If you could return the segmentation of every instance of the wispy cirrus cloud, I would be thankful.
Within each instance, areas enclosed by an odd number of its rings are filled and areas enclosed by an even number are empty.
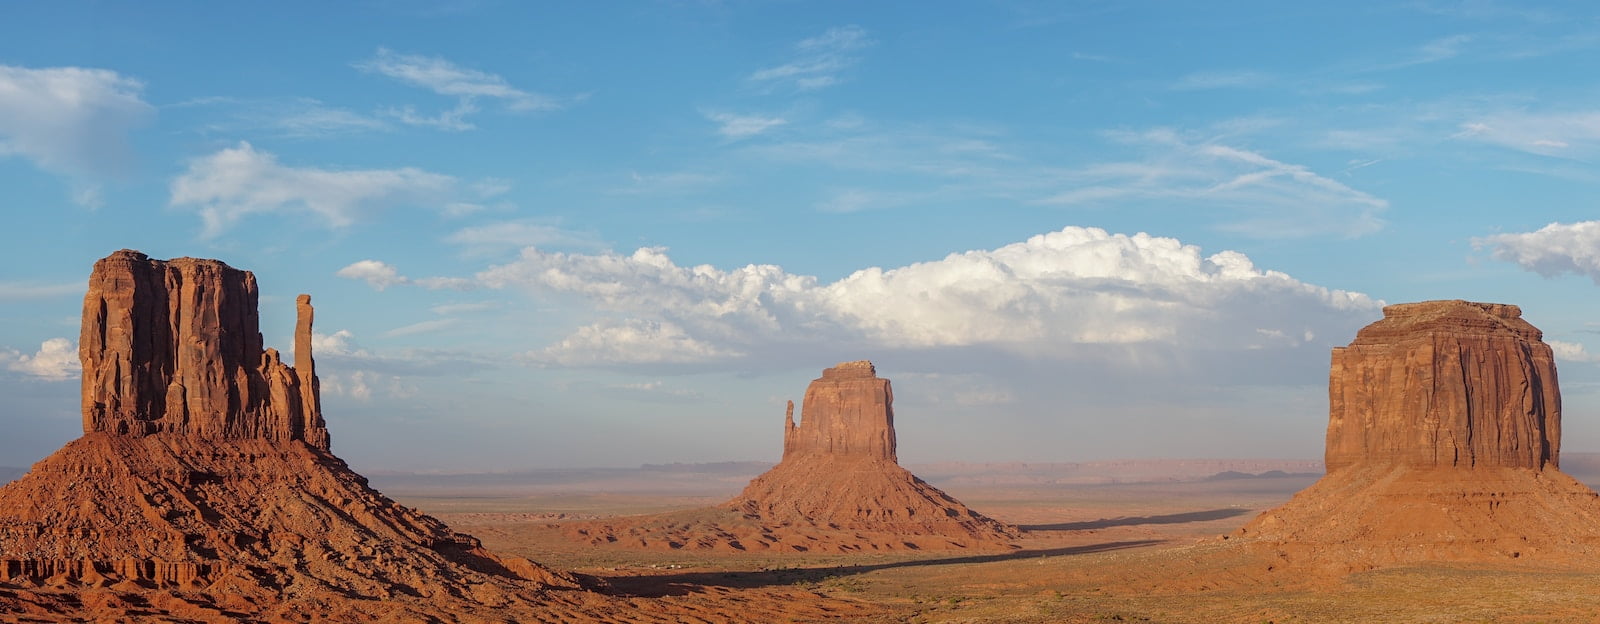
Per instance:
[[[1178,90],[1203,90],[1233,88],[1259,88],[1269,84],[1275,79],[1272,75],[1262,72],[1247,70],[1225,70],[1221,71],[1206,71],[1190,73],[1179,79],[1171,88]]]
[[[786,85],[801,91],[817,90],[837,84],[842,80],[841,73],[859,63],[859,51],[873,45],[865,29],[855,25],[848,25],[830,28],[820,35],[802,40],[794,46],[795,55],[789,62],[755,71],[747,79],[753,83],[768,85]]]
[[[1214,216],[1216,228],[1258,238],[1360,236],[1381,230],[1388,201],[1300,164],[1284,161],[1234,143],[1277,124],[1269,118],[1218,123],[1200,132],[1167,128],[1101,133],[1106,145],[1096,153],[1123,155],[1121,160],[1058,160],[996,128],[887,125],[864,120],[741,147],[738,156],[862,173],[891,174],[896,181],[879,186],[857,184],[825,189],[815,208],[828,212],[849,212],[935,203],[981,200],[1064,206],[1092,206],[1131,200],[1161,200],[1173,210],[1198,210]]]
[[[1589,159],[1600,155],[1600,110],[1566,112],[1542,112],[1520,111],[1491,113],[1476,116],[1460,125],[1460,131],[1453,138],[1485,143],[1522,152],[1562,158]]]
[[[0,283],[0,302],[61,297],[81,294],[84,290],[83,285],[78,283],[60,283],[54,284],[31,282],[17,282],[7,281]]]
[[[1464,34],[1457,34],[1429,40],[1409,50],[1399,53],[1400,60],[1386,60],[1373,63],[1369,66],[1358,68],[1357,72],[1382,72],[1402,69],[1455,59],[1465,53],[1469,44],[1475,41],[1475,36]]]
[[[524,90],[513,86],[502,76],[484,71],[463,67],[443,58],[401,53],[380,46],[373,57],[354,63],[354,67],[364,72],[386,76],[406,84],[458,99],[454,107],[433,115],[419,114],[414,107],[406,106],[386,110],[387,114],[405,124],[427,126],[448,130],[467,130],[475,127],[466,118],[479,111],[478,101],[491,100],[501,102],[507,110],[519,112],[558,110],[568,105],[574,98],[559,98]]]
[[[491,253],[530,246],[551,247],[572,247],[595,248],[601,245],[595,235],[567,230],[553,224],[531,219],[519,219],[465,227],[447,236],[444,241],[462,246],[475,253]]]
[[[441,318],[422,321],[389,330],[383,333],[387,337],[395,337],[431,333],[445,330],[458,326],[461,321],[456,318]]]
[[[1380,214],[1388,208],[1387,201],[1320,174],[1306,166],[1280,161],[1255,151],[1204,140],[1197,141],[1165,128],[1135,133],[1112,133],[1119,142],[1144,147],[1150,156],[1142,160],[1102,163],[1063,171],[1061,181],[1067,189],[1042,199],[1040,203],[1068,205],[1091,204],[1128,199],[1159,199],[1189,202],[1240,215],[1224,222],[1219,228],[1259,237],[1305,237],[1334,232],[1348,237],[1372,233],[1384,227]]]
[[[230,97],[203,97],[175,104],[171,107],[193,109],[215,109],[223,115],[219,119],[200,124],[199,131],[218,134],[232,134],[247,131],[294,139],[318,139],[389,130],[392,126],[389,122],[377,117],[330,105],[314,98],[298,97],[245,99]]]
[[[736,140],[757,136],[770,130],[788,123],[784,118],[760,115],[743,115],[725,112],[707,112],[703,113],[708,120],[718,123],[717,133],[726,138]]]

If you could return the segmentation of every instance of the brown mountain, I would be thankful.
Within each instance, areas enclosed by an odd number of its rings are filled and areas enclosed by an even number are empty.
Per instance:
[[[1334,349],[1330,377],[1330,414],[1326,452],[1327,475],[1281,507],[1266,512],[1238,532],[1237,536],[1270,544],[1285,562],[1335,570],[1354,570],[1399,563],[1443,561],[1490,562],[1563,562],[1592,560],[1600,551],[1600,497],[1558,469],[1561,401],[1551,349],[1516,306],[1452,300],[1387,306],[1384,318],[1362,329],[1350,346]]]
[[[804,398],[802,420],[796,424],[791,401],[785,417],[784,455],[779,464],[756,478],[734,499],[716,508],[568,525],[567,534],[594,544],[619,543],[635,547],[667,549],[818,551],[906,550],[1008,547],[1018,530],[976,512],[902,468],[897,463],[892,389],[889,380],[878,377],[872,363],[860,360],[831,367],[809,385]]]
[[[184,258],[164,262],[124,249],[96,263],[85,299],[81,340],[84,435],[34,466],[26,475],[0,489],[0,616],[9,618],[238,620],[456,620],[477,612],[503,617],[541,612],[552,588],[574,587],[574,581],[521,558],[494,556],[476,540],[381,495],[330,452],[311,355],[312,310],[308,296],[299,296],[295,367],[285,365],[275,350],[261,348],[255,277],[218,261]]]

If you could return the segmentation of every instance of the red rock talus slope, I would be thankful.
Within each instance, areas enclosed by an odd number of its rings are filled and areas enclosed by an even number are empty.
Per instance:
[[[392,618],[434,621],[547,613],[552,588],[573,587],[573,581],[520,558],[495,556],[441,522],[384,498],[329,451],[310,354],[312,312],[308,296],[301,296],[295,340],[299,370],[282,363],[275,351],[261,348],[254,276],[217,261],[185,258],[161,262],[124,249],[96,263],[85,300],[82,337],[84,435],[34,466],[26,476],[0,489],[0,619],[141,617],[210,620],[329,618],[342,621]]]
[[[597,544],[619,543],[623,546],[656,549],[774,550],[803,552],[820,551],[902,550],[1005,547],[1017,534],[1016,529],[977,513],[940,490],[922,481],[897,464],[892,390],[888,380],[877,377],[872,363],[858,360],[827,369],[806,390],[801,423],[794,423],[792,402],[786,415],[783,458],[777,466],[753,480],[740,495],[719,508],[570,525],[568,535]]]
[[[1334,349],[1330,377],[1330,420],[1326,447],[1328,475],[1281,507],[1264,513],[1236,535],[1267,544],[1293,562],[1337,571],[1413,562],[1565,562],[1592,561],[1600,551],[1600,502],[1594,492],[1558,470],[1560,400],[1552,354],[1540,331],[1522,319],[1518,307],[1455,300],[1387,306],[1384,319],[1363,328],[1348,347]]]

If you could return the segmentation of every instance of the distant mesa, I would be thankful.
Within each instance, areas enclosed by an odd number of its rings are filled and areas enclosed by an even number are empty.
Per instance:
[[[458,620],[460,615],[489,610],[504,617],[545,613],[550,589],[575,586],[574,580],[521,558],[492,555],[473,538],[383,496],[330,452],[311,352],[312,307],[308,295],[298,297],[294,367],[261,345],[255,276],[215,260],[185,258],[163,261],[124,249],[96,262],[85,298],[80,346],[84,433],[0,491],[0,613],[27,620],[60,617],[119,620],[160,617],[194,621],[280,620],[287,621]]]
[[[1347,571],[1396,564],[1427,562],[1537,562],[1593,560],[1600,545],[1600,497],[1558,469],[1562,407],[1553,355],[1538,329],[1522,319],[1518,306],[1449,300],[1387,306],[1382,319],[1360,330],[1349,346],[1333,349],[1329,386],[1330,404],[1325,477],[1278,509],[1268,510],[1235,535],[1271,545],[1285,563]]]
[[[892,389],[889,380],[877,377],[872,362],[855,361],[829,368],[806,388],[801,424],[794,423],[792,401],[786,413],[784,456],[778,465],[755,479],[728,506],[750,518],[770,523],[807,524],[869,533],[886,531],[914,541],[931,537],[942,538],[956,545],[1005,542],[1018,536],[1016,530],[976,512],[902,468],[897,463]]]
[[[793,401],[786,409],[783,457],[779,464],[756,478],[735,499],[715,508],[566,525],[567,535],[594,544],[611,544],[650,549],[769,550],[797,552],[835,552],[983,548],[1006,548],[1020,535],[1017,529],[980,514],[908,472],[897,464],[892,389],[889,380],[878,377],[872,362],[856,360],[825,369],[821,377],[811,382],[805,394],[801,422],[795,423]]]

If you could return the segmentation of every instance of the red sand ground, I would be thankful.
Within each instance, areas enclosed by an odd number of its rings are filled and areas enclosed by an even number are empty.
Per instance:
[[[1252,479],[1174,481],[1142,468],[1138,483],[994,485],[1017,476],[999,468],[947,476],[940,486],[986,514],[1026,530],[1015,551],[828,553],[645,551],[619,546],[587,547],[562,536],[563,524],[537,511],[559,507],[570,516],[620,509],[635,513],[697,507],[728,492],[728,484],[694,490],[695,475],[686,475],[673,496],[627,493],[626,479],[610,474],[611,491],[574,495],[555,483],[537,487],[476,488],[470,500],[395,476],[383,479],[385,489],[482,538],[488,547],[604,579],[613,590],[645,601],[697,599],[707,604],[736,600],[773,609],[761,618],[728,612],[726,621],[771,621],[772,614],[824,599],[856,606],[857,612],[834,614],[845,622],[1176,622],[1181,623],[1352,622],[1600,622],[1600,563],[1543,564],[1515,559],[1474,564],[1407,564],[1346,573],[1298,574],[1276,566],[1278,553],[1231,535],[1261,512],[1278,506],[1317,480],[1315,475]],[[1568,454],[1568,465],[1595,464],[1579,454]],[[797,621],[834,618],[791,611]],[[1038,473],[1027,481],[1050,480]],[[1093,481],[1080,471],[1072,478]]]

